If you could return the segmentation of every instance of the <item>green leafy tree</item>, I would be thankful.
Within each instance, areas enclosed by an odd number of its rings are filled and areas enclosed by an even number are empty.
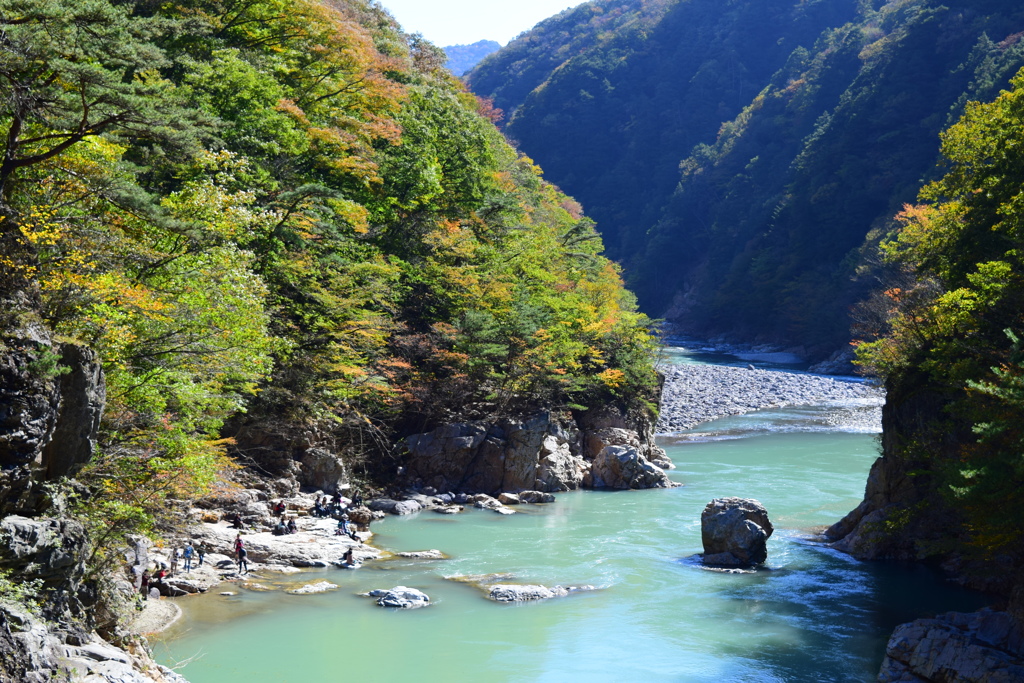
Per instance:
[[[964,525],[956,530],[981,554],[1005,553],[1021,562],[1021,508],[1024,485],[1020,425],[1024,423],[1024,403],[1021,399],[1021,354],[1018,334],[1024,327],[1024,207],[1021,203],[1024,175],[1024,70],[1012,80],[1012,90],[1002,92],[992,103],[969,102],[961,119],[942,134],[942,149],[948,165],[946,174],[920,191],[921,205],[906,208],[900,216],[902,227],[894,238],[881,245],[888,259],[913,272],[917,278],[906,287],[889,289],[885,295],[892,303],[885,336],[861,345],[858,357],[885,377],[892,391],[899,395],[922,390],[937,391],[949,397],[946,415],[934,415],[934,423],[918,425],[915,433],[897,435],[907,443],[907,456],[927,463],[938,487],[964,515]],[[951,443],[948,434],[965,433]]]

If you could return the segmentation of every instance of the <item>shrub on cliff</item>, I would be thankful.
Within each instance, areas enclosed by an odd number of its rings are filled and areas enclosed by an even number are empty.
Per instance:
[[[1024,181],[1024,74],[1022,70],[1012,81],[1012,90],[1002,92],[992,103],[969,103],[962,118],[942,135],[942,148],[947,164],[946,176],[922,188],[919,205],[906,207],[899,217],[901,226],[897,234],[881,246],[889,261],[914,274],[900,285],[887,288],[880,296],[889,302],[885,334],[858,347],[859,358],[882,375],[898,397],[918,391],[934,391],[950,397],[945,413],[907,433],[894,434],[908,459],[925,462],[938,487],[962,515],[962,524],[946,530],[950,540],[964,540],[980,557],[998,557],[1018,567],[1024,559],[1024,461],[1020,460],[1024,438],[1024,396],[1020,335],[1024,327],[1024,207],[1020,204]],[[972,436],[951,441],[958,432]]]

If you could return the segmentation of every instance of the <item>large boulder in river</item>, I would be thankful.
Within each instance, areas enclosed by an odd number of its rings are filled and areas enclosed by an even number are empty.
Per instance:
[[[594,488],[632,489],[669,488],[675,486],[663,470],[649,461],[635,447],[622,445],[612,445],[604,448],[593,460],[591,471],[585,484]]]
[[[705,565],[724,567],[750,567],[764,562],[767,558],[766,542],[774,530],[764,506],[758,500],[730,497],[712,500],[705,508],[701,516],[702,540],[704,551],[703,561]]]

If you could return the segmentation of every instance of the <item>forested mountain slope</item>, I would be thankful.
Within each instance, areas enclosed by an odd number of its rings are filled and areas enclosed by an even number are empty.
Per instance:
[[[0,607],[14,601],[58,622],[120,638],[107,573],[128,533],[171,533],[183,518],[172,503],[200,497],[237,467],[244,425],[255,424],[278,439],[279,460],[293,471],[293,450],[324,452],[331,465],[367,478],[381,471],[398,438],[457,418],[509,416],[545,409],[579,410],[611,400],[650,415],[656,384],[647,325],[578,204],[541,178],[538,167],[508,144],[486,115],[491,111],[446,70],[443,51],[403,32],[377,3],[366,0],[174,0],[0,0],[0,128],[4,147],[0,173],[0,516],[51,516],[78,531],[66,564],[50,572],[9,543],[0,555]],[[0,678],[26,680],[4,653]],[[114,615],[102,625],[89,615]],[[0,608],[0,641],[7,631]]]
[[[1024,8],[1005,0],[942,3],[923,0],[872,3],[847,0],[736,2],[688,0],[676,2],[593,2],[553,17],[480,64],[467,78],[473,90],[512,114],[505,131],[544,168],[548,178],[580,200],[597,221],[611,256],[625,263],[627,278],[647,312],[679,319],[691,330],[806,346],[811,357],[825,355],[849,340],[849,307],[875,282],[864,274],[861,247],[937,170],[939,131],[956,119],[967,99],[991,99],[1024,61]]]
[[[446,67],[455,75],[460,75],[469,70],[487,56],[500,49],[501,45],[495,41],[487,40],[481,40],[471,44],[446,46],[443,49],[447,57]]]

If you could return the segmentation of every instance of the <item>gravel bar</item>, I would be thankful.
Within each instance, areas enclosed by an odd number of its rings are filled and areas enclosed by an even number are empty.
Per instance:
[[[885,395],[879,387],[853,378],[840,378],[782,371],[727,366],[694,364],[690,365],[664,365],[658,368],[666,376],[662,396],[660,417],[655,431],[660,434],[668,434],[682,431],[711,420],[767,408],[798,405],[806,405],[860,399],[876,399]]]

